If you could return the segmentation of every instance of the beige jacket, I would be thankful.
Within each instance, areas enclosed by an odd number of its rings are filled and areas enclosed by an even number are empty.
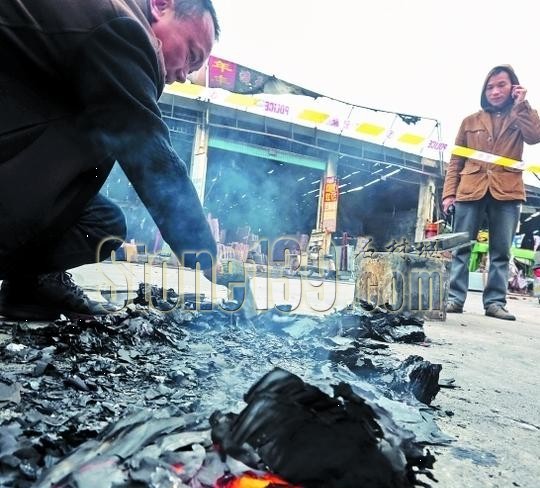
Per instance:
[[[540,142],[540,120],[537,112],[525,100],[513,106],[513,100],[509,99],[501,109],[491,106],[486,95],[486,86],[491,76],[502,70],[507,72],[513,85],[519,85],[519,79],[510,65],[500,65],[493,68],[487,75],[482,88],[480,102],[482,110],[465,118],[461,125],[456,141],[457,145],[521,161],[523,150],[523,143],[534,144]],[[475,201],[484,197],[488,191],[497,200],[525,200],[526,196],[522,176],[523,171],[454,155],[449,162],[443,192],[443,198],[455,196],[457,201]],[[499,112],[498,119],[500,130],[495,138],[492,122],[492,114]]]
[[[540,119],[536,110],[532,109],[526,100],[513,107],[505,117],[499,136],[494,139],[490,113],[483,110],[469,116],[463,121],[456,139],[456,145],[463,146],[514,159],[521,160],[523,151],[523,143],[534,144],[540,142]],[[525,200],[525,191],[522,176],[523,171],[454,155],[449,162],[443,192],[443,199],[450,196],[455,196],[457,201],[473,201],[481,199],[489,191],[494,198],[500,200]]]

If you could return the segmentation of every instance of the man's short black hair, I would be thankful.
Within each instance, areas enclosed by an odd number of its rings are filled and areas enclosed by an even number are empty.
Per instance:
[[[207,11],[211,16],[213,21],[215,34],[215,39],[219,40],[220,28],[216,12],[211,0],[175,0],[175,8],[176,16],[180,18],[184,17],[202,16]]]

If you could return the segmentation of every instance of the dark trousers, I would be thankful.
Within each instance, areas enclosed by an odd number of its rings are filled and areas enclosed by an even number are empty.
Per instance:
[[[39,239],[8,255],[0,255],[0,279],[16,279],[48,272],[64,270],[82,265],[101,261],[110,256],[111,252],[121,245],[126,235],[126,221],[122,210],[115,204],[101,194],[96,194],[85,207],[77,220],[65,231],[52,238]],[[2,239],[6,239],[10,236],[3,236]]]
[[[454,232],[468,232],[471,239],[476,239],[479,229],[485,216],[488,220],[489,242],[489,271],[486,285],[483,294],[483,303],[485,308],[494,303],[502,306],[506,305],[510,251],[512,240],[516,230],[520,212],[520,201],[504,201],[496,200],[489,193],[479,201],[455,202],[455,213]],[[465,301],[468,289],[469,273],[468,267],[471,250],[468,246],[455,251],[453,255],[450,280],[449,300],[462,305]]]

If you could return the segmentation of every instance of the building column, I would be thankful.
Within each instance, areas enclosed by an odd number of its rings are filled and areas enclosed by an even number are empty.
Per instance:
[[[201,202],[204,203],[206,178],[208,159],[208,151],[209,133],[208,126],[206,122],[206,114],[203,114],[204,120],[196,126],[195,136],[193,141],[191,162],[190,169],[190,176],[195,188]]]
[[[435,200],[435,184],[434,179],[430,177],[422,181],[419,188],[418,201],[417,217],[415,237],[416,242],[423,240],[424,238],[425,223],[432,222],[436,203]]]

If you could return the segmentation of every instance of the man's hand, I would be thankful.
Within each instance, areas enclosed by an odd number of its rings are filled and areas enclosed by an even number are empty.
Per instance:
[[[520,85],[513,85],[511,94],[513,99],[514,99],[514,105],[516,105],[519,103],[524,101],[526,97],[527,91],[527,89]]]
[[[448,215],[448,210],[450,206],[454,205],[456,199],[454,196],[450,196],[443,199],[442,203],[443,209],[444,214]]]

